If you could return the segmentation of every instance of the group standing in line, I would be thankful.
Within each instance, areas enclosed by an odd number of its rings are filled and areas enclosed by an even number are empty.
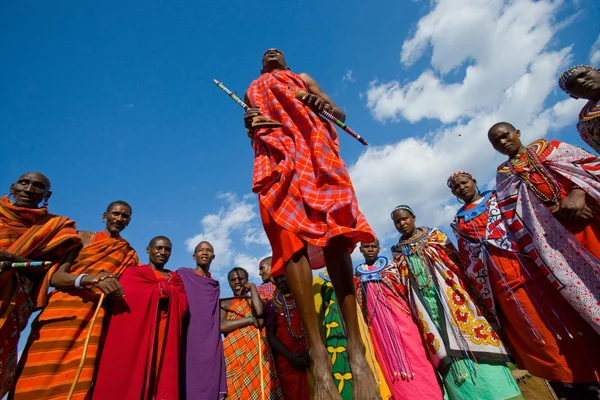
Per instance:
[[[77,231],[73,220],[48,213],[47,203],[52,194],[49,179],[40,173],[24,173],[10,188],[10,196],[0,198],[0,317],[0,397],[7,393],[11,399],[273,399],[409,399],[417,393],[432,399],[517,399],[524,398],[509,369],[510,362],[549,382],[558,396],[569,399],[597,399],[600,365],[598,342],[600,330],[600,230],[598,212],[600,197],[600,158],[560,141],[540,139],[524,147],[518,129],[506,122],[496,123],[487,134],[492,147],[509,159],[498,167],[496,191],[479,192],[475,178],[465,170],[449,176],[447,186],[463,205],[451,225],[457,237],[458,250],[440,230],[416,226],[416,214],[408,204],[395,207],[390,217],[401,236],[389,259],[379,256],[379,242],[360,211],[349,176],[341,157],[335,127],[318,115],[325,110],[344,121],[345,114],[309,75],[292,73],[279,49],[269,49],[263,55],[261,76],[251,84],[244,98],[250,107],[244,117],[255,155],[253,190],[257,194],[261,218],[273,253],[259,264],[263,285],[248,283],[248,272],[236,266],[227,274],[234,298],[219,299],[219,285],[208,272],[215,255],[211,243],[200,242],[193,253],[196,269],[166,269],[173,245],[166,236],[154,236],[147,246],[148,263],[141,266],[136,253],[120,234],[132,220],[132,207],[124,201],[111,202],[102,216],[106,224],[102,232]],[[583,139],[597,151],[600,91],[600,72],[592,66],[576,66],[564,72],[558,83],[571,96],[590,100],[580,115],[578,127]],[[34,309],[40,310],[18,364],[16,351],[19,337]],[[366,262],[353,268],[349,253],[359,244]],[[311,271],[327,266],[314,280]],[[315,296],[321,297],[321,308],[315,307]]]

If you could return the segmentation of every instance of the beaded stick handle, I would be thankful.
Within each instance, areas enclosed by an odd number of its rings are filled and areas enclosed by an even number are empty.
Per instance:
[[[219,87],[221,89],[230,97],[240,105],[244,110],[248,110],[249,106],[243,102],[240,98],[233,93],[233,92],[223,85],[223,83],[215,79],[213,79],[213,83]]]
[[[29,267],[33,267],[48,266],[52,265],[52,261],[35,261],[31,262],[4,262],[3,266],[8,267],[16,268]]]
[[[334,123],[343,130],[348,133],[356,139],[362,144],[366,146],[368,145],[368,142],[344,123],[338,119],[331,113],[325,110],[324,110],[320,112],[320,116],[321,115],[330,121]],[[300,100],[307,95],[307,91],[300,90],[296,92],[295,97]]]

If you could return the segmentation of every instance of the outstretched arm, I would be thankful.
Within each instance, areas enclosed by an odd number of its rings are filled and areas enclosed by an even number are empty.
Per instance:
[[[317,96],[321,99],[331,107],[331,113],[342,122],[345,122],[346,116],[343,110],[336,106],[332,99],[323,91],[315,80],[306,73],[301,73],[300,76],[304,81],[310,94]],[[311,106],[311,101],[307,99],[307,104]]]

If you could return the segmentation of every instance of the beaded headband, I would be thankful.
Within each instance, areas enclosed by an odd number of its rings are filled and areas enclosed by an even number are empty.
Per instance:
[[[588,69],[597,70],[597,68],[593,67],[594,66],[584,64],[580,64],[572,67],[563,72],[559,78],[558,83],[560,88],[565,92],[567,92],[566,87],[566,83],[574,73],[580,70],[584,69]]]
[[[450,188],[452,188],[452,184],[453,180],[459,176],[465,176],[472,180],[474,180],[472,175],[469,172],[465,171],[458,171],[449,176],[449,177],[447,180],[447,186]]]
[[[406,205],[400,205],[396,207],[395,207],[391,213],[391,217],[393,220],[393,213],[399,210],[403,210],[408,212],[413,216],[415,215],[411,207],[410,207]]]

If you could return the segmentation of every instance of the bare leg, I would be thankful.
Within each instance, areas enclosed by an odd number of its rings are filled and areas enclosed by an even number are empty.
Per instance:
[[[314,400],[339,400],[340,396],[334,383],[332,377],[332,367],[330,358],[321,339],[319,325],[314,303],[312,288],[312,271],[304,250],[295,254],[293,258],[286,264],[285,273],[289,287],[294,297],[297,309],[301,318],[306,334],[310,357],[312,362],[311,369],[314,379]]]
[[[353,389],[353,400],[381,400],[381,396],[371,369],[368,364],[365,355],[365,348],[360,334],[357,311],[357,303],[353,278],[354,274],[351,259],[344,237],[334,237],[325,249],[325,259],[329,275],[333,284],[346,328],[348,344],[347,350],[353,377],[352,385]]]

